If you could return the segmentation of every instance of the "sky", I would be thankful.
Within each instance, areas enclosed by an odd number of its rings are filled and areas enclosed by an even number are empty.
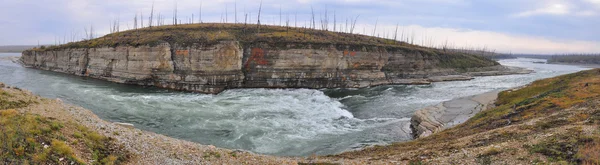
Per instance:
[[[353,20],[358,17],[354,33],[394,38],[395,30],[398,25],[398,37],[406,41],[407,36],[415,36],[414,43],[426,46],[439,46],[447,44],[458,48],[483,49],[506,53],[552,54],[573,53],[600,53],[600,0],[262,0],[261,23],[280,25],[280,10],[283,24],[289,19],[291,26],[309,26],[313,9],[318,23],[320,19],[326,17],[325,11],[330,21],[329,29],[333,31],[334,13],[337,31],[345,31],[346,20]],[[235,22],[236,14],[238,22],[244,22],[247,14],[249,22],[255,23],[261,0],[1,0],[0,5],[0,45],[25,45],[50,44],[84,38],[84,28],[94,27],[97,37],[110,32],[111,21],[119,20],[121,30],[133,28],[134,16],[144,14],[146,25],[153,5],[156,14],[160,13],[165,19],[165,23],[169,23],[176,5],[179,19],[186,23],[194,14],[194,23],[200,21],[198,15],[202,14],[202,22]]]

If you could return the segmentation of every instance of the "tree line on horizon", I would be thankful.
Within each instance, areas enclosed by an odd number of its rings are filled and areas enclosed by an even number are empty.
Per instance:
[[[596,53],[594,54],[571,54],[557,55],[553,56],[547,60],[550,63],[564,63],[583,64],[600,64],[600,53]]]

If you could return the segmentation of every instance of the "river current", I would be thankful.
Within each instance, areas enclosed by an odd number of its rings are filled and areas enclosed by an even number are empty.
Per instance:
[[[171,91],[162,89],[112,83],[83,77],[26,68],[12,62],[7,57],[21,55],[17,53],[0,53],[0,82],[26,89],[44,97],[60,99],[68,103],[90,109],[102,119],[113,122],[133,123],[135,127],[173,137],[224,148],[249,150],[257,153],[284,156],[300,156],[332,154],[373,145],[384,145],[394,142],[411,140],[409,125],[412,114],[418,109],[456,98],[484,93],[493,90],[506,89],[524,85],[536,80],[579,71],[586,69],[576,66],[542,64],[532,63],[537,59],[512,59],[499,61],[502,65],[523,67],[535,70],[533,74],[484,77],[478,77],[472,81],[443,82],[426,85],[392,85],[361,89],[325,89],[321,90],[303,89],[241,89],[229,90],[217,95],[211,95]]]

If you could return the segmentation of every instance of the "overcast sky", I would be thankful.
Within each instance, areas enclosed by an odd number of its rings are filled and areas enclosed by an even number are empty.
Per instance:
[[[305,23],[310,21],[312,6],[318,19],[327,9],[332,23],[334,10],[339,24],[345,25],[345,21],[360,15],[355,32],[371,34],[377,22],[376,35],[392,37],[397,23],[406,34],[414,34],[418,44],[439,45],[447,41],[456,46],[494,49],[501,52],[526,53],[540,53],[547,54],[577,52],[600,52],[600,0],[263,0],[263,15],[260,21],[271,24],[279,24],[279,11],[282,10],[284,23],[288,16],[292,25],[305,26]],[[109,23],[116,19],[121,19],[121,29],[133,28],[133,17],[138,13],[143,13],[145,17],[149,16],[153,0],[1,0],[0,5],[0,45],[36,45],[38,41],[42,44],[54,44],[57,38],[69,38],[74,34],[83,36],[84,28],[93,25],[99,35],[109,32]],[[169,23],[174,6],[177,2],[180,19],[187,20],[194,16],[197,23],[200,7],[202,3],[202,21],[207,22],[219,22],[226,14],[228,22],[234,22],[236,5],[238,21],[243,22],[245,13],[252,16],[251,21],[256,22],[260,0],[166,0],[154,0],[156,14],[160,12],[166,18],[165,22]]]

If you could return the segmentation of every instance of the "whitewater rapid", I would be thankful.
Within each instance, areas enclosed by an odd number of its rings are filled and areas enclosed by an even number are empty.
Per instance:
[[[479,77],[471,81],[435,83],[431,85],[400,85],[384,86],[362,89],[326,89],[322,90],[302,89],[241,89],[229,90],[217,95],[212,95],[178,92],[161,89],[111,83],[93,79],[25,68],[6,60],[0,60],[0,81],[15,86],[29,90],[44,97],[59,98],[65,101],[91,110],[104,120],[116,122],[132,123],[138,128],[178,138],[224,148],[249,150],[256,153],[289,156],[300,156],[332,154],[373,145],[383,145],[398,141],[411,140],[409,125],[412,114],[418,109],[455,98],[479,94],[493,90],[513,88],[540,79],[579,71],[585,69],[580,67],[559,65],[535,64],[533,59],[500,60],[503,65],[524,67],[535,70],[534,74],[485,77]],[[17,56],[19,54],[0,54],[0,57]]]

